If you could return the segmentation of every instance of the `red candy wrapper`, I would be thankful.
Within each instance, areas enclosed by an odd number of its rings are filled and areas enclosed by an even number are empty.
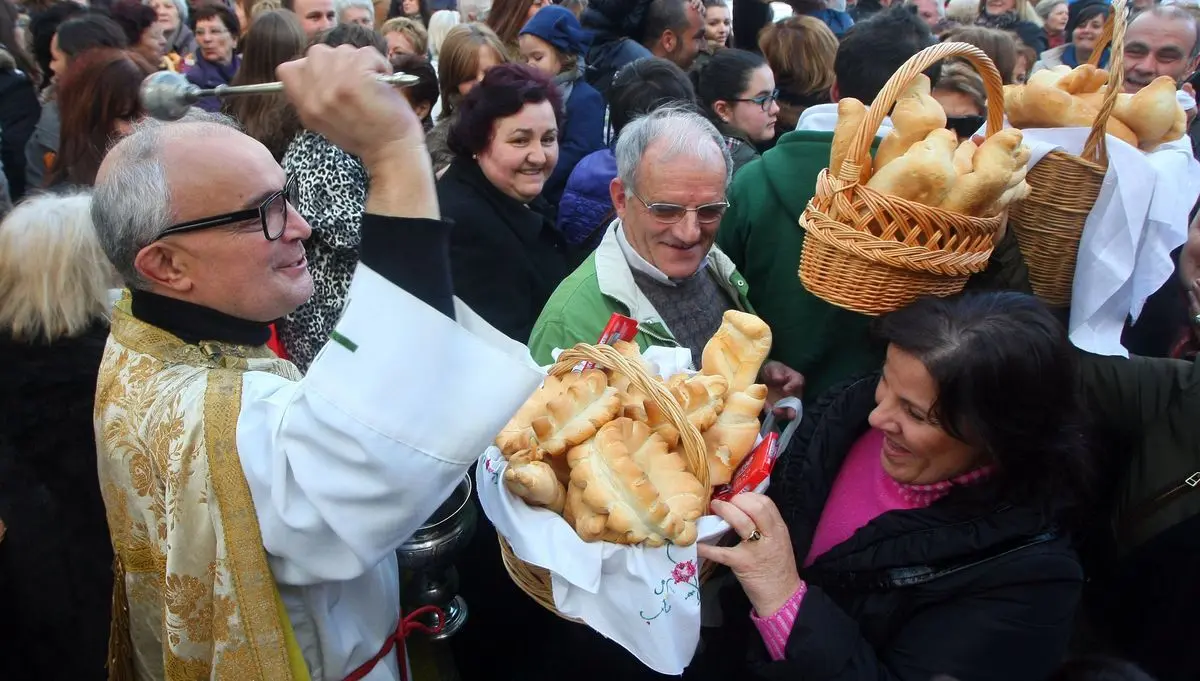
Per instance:
[[[596,345],[612,345],[621,340],[632,341],[638,332],[638,322],[632,318],[613,312]],[[594,363],[588,362],[581,362],[574,370],[577,374],[595,367]]]
[[[729,484],[720,486],[714,493],[713,498],[728,502],[735,496],[742,493],[752,491],[765,480],[769,477],[778,455],[779,434],[771,431],[742,463],[738,468]]]

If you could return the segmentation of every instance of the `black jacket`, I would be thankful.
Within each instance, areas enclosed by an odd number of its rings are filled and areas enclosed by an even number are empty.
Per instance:
[[[1080,564],[1068,541],[1040,511],[981,501],[968,503],[964,495],[980,498],[986,493],[982,485],[958,490],[926,509],[886,512],[800,571],[809,585],[790,636],[784,661],[771,662],[755,631],[746,641],[753,671],[761,678],[814,681],[876,681],[886,679],[926,681],[941,673],[963,681],[1037,681],[1049,675],[1064,654],[1083,580]],[[868,429],[867,416],[873,408],[877,375],[852,381],[847,388],[833,391],[806,409],[803,424],[777,465],[769,492],[789,526],[798,564],[805,558],[831,486],[851,446]],[[726,617],[746,622],[745,610],[726,610]]]
[[[92,413],[97,373],[108,329],[99,324],[80,336],[44,345],[0,341],[7,367],[0,385],[0,401],[6,412],[0,427],[0,516],[8,530],[0,544],[0,602],[4,613],[0,622],[0,679],[104,679],[112,585],[112,552],[98,480]]]
[[[489,181],[475,161],[459,159],[453,162],[436,185],[443,217],[454,222],[451,240],[451,264],[455,295],[498,330],[521,343],[527,343],[535,321],[555,288],[577,264],[554,226],[550,207],[539,197],[528,206],[504,194]]]
[[[0,160],[9,185],[9,192],[14,204],[22,198],[26,191],[26,145],[39,120],[41,108],[34,85],[29,76],[16,68],[16,63],[9,52],[0,45]]]

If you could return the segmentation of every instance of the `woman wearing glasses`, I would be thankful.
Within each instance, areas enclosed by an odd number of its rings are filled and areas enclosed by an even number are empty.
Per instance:
[[[737,49],[725,49],[715,54],[701,67],[690,72],[690,77],[705,115],[715,124],[724,137],[733,160],[734,173],[759,155],[757,145],[774,139],[776,119],[779,109],[774,76],[770,67],[761,55]]]

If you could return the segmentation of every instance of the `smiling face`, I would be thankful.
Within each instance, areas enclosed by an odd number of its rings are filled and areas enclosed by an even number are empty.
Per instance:
[[[986,0],[984,7],[987,14],[993,16],[1001,15],[1016,9],[1016,0]]]
[[[1127,30],[1124,57],[1125,78],[1124,89],[1127,93],[1136,93],[1156,78],[1163,75],[1170,76],[1178,86],[1197,67],[1197,59],[1190,56],[1197,40],[1195,21],[1145,14],[1135,18]]]
[[[706,8],[704,13],[706,38],[710,47],[725,47],[731,30],[731,16],[728,6],[712,6]]]
[[[1093,17],[1077,26],[1072,34],[1072,42],[1077,50],[1089,55],[1103,31],[1103,27],[1106,20],[1104,15],[1100,14]]]
[[[553,107],[548,100],[536,103],[527,103],[514,115],[494,121],[491,140],[486,148],[478,154],[479,166],[491,183],[507,195],[527,204],[538,196],[557,161],[559,152],[557,123]]]
[[[882,465],[888,476],[900,483],[926,485],[948,480],[978,468],[984,463],[982,454],[974,447],[951,436],[937,424],[936,416],[932,411],[938,396],[938,386],[926,368],[917,358],[893,345],[888,348],[882,376],[876,390],[876,407],[869,416],[870,425],[886,434],[880,457]]]
[[[168,236],[143,248],[135,260],[139,272],[167,294],[247,320],[267,323],[288,314],[311,296],[313,287],[302,244],[312,230],[294,208],[288,205],[284,232],[278,240],[266,240],[259,218],[242,223]],[[284,187],[285,174],[264,146],[235,130],[208,125],[200,133],[176,134],[164,143],[163,158],[170,187],[183,188],[172,193],[171,207],[174,221],[180,223],[256,207],[268,196]]]
[[[562,65],[557,50],[547,42],[531,34],[522,34],[519,38],[519,45],[522,58],[527,65],[537,69],[551,76],[555,76],[562,71]]]
[[[626,187],[620,178],[614,179],[610,188],[610,196],[629,243],[638,254],[668,277],[679,279],[690,277],[696,272],[713,245],[720,220],[709,223],[700,222],[696,211],[688,211],[678,222],[668,223],[656,218],[645,204],[672,204],[693,209],[725,200],[727,175],[723,156],[713,140],[705,139],[700,143],[713,147],[710,153],[699,155],[688,154],[667,156],[668,140],[655,140],[650,143],[639,161],[636,187]]]
[[[232,60],[236,39],[220,19],[216,17],[199,20],[196,25],[195,34],[201,54],[207,62],[228,65]]]

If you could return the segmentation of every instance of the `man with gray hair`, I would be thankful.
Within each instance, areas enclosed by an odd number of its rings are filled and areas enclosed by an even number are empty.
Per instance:
[[[113,678],[211,678],[262,681],[297,679],[392,681],[407,679],[396,550],[437,508],[540,380],[520,346],[501,348],[498,334],[452,296],[448,224],[441,221],[421,124],[400,92],[376,79],[391,68],[375,49],[317,46],[277,71],[303,123],[362,160],[370,178],[361,226],[362,250],[341,320],[305,376],[266,348],[270,324],[306,300],[313,291],[302,242],[312,231],[288,200],[294,188],[265,146],[214,120],[145,125],[118,143],[103,161],[95,186],[91,213],[103,247],[131,291],[116,307],[99,375],[94,412],[100,481],[115,555],[114,651],[131,651],[110,661]]]
[[[538,364],[550,364],[554,348],[568,348],[580,342],[596,343],[613,312],[628,316],[639,322],[635,341],[643,350],[651,346],[678,347],[689,351],[693,366],[698,368],[703,347],[720,326],[725,310],[751,311],[746,280],[713,242],[728,203],[726,199],[733,164],[721,134],[705,117],[686,108],[666,107],[634,120],[623,128],[615,149],[618,174],[609,187],[616,217],[591,256],[555,290],[535,324],[528,348]],[[775,361],[764,368],[764,382],[791,395],[803,384],[800,375]]]
[[[1168,75],[1174,80],[1177,89],[1183,85],[1184,80],[1194,72],[1200,59],[1200,38],[1196,16],[1187,10],[1177,6],[1165,5],[1154,7],[1137,14],[1129,24],[1126,33],[1123,64],[1125,72],[1124,89],[1126,93],[1135,94],[1159,76]]]
[[[373,30],[375,26],[375,6],[370,0],[335,0],[335,10],[337,14],[337,23],[342,24],[357,24]]]

